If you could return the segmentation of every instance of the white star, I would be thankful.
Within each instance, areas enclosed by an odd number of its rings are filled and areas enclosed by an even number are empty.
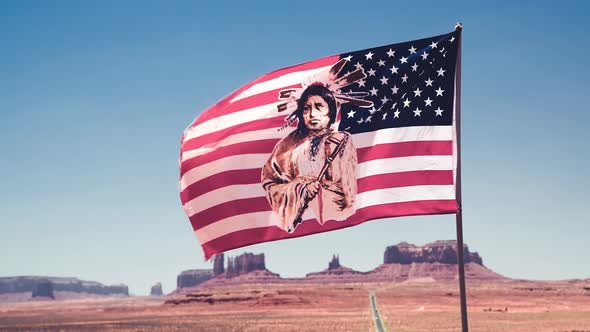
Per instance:
[[[403,101],[404,105],[403,107],[409,107],[411,102],[411,101],[406,98],[406,99],[407,100]]]
[[[418,66],[415,62],[415,64],[411,66],[412,68],[413,73],[415,71],[417,71]]]
[[[358,61],[354,66],[358,69],[362,69],[363,67],[362,66]]]
[[[403,83],[406,83],[408,78],[408,77],[405,73],[404,76],[402,78]]]
[[[365,53],[366,60],[372,59],[372,56],[375,54],[371,52],[370,52],[366,54]]]
[[[386,120],[385,119],[387,115],[387,113],[384,113],[382,119],[382,120]]]
[[[386,103],[386,102],[390,100],[388,98],[384,96],[381,100],[382,104],[382,105]]]
[[[436,116],[442,116],[442,114],[443,110],[439,107],[434,111],[436,112]]]
[[[364,87],[366,82],[367,81],[361,79],[361,81],[360,79],[357,83],[359,84],[359,87]]]
[[[372,96],[377,96],[378,88],[377,90],[374,86],[371,90],[369,90]]]
[[[437,96],[443,96],[444,89],[443,91],[440,87],[436,90],[435,91]]]
[[[398,68],[393,65],[390,69],[392,73],[393,74],[398,72]]]
[[[370,69],[367,71],[369,76],[374,76],[376,71],[371,68],[372,69]]]
[[[411,55],[412,54],[416,53],[416,48],[414,48],[413,44],[409,50]]]
[[[407,58],[403,57],[401,59],[400,57],[400,62],[403,63],[407,63]]]
[[[433,41],[430,45],[430,47],[434,49],[435,48],[437,48],[437,42],[435,42]]]
[[[448,40],[452,43],[455,39],[454,35],[451,39]]]
[[[425,51],[421,56],[422,56],[423,60],[427,60],[425,59],[427,58],[429,54]]]
[[[342,59],[344,59],[348,62],[350,62],[352,58],[352,55],[350,55],[344,58]]]
[[[351,110],[351,111],[347,113],[348,117],[349,118],[353,118],[355,113],[357,113],[353,110]]]
[[[444,71],[442,67],[437,71],[439,77],[440,76],[444,76],[445,69]]]
[[[361,118],[356,122],[360,124],[363,123],[364,119],[363,121],[363,118]]]
[[[372,116],[368,116],[366,120],[365,119],[365,123],[371,122]]]
[[[397,104],[398,103],[394,103],[391,107],[390,109],[392,109],[396,108]]]
[[[425,81],[427,87],[428,86],[432,86],[433,81],[429,78],[429,79]]]
[[[397,93],[399,89],[395,84],[393,88],[391,88],[392,92],[392,94],[397,94]]]
[[[384,75],[380,80],[383,85],[386,85],[388,82],[388,77],[387,79]]]
[[[371,115],[375,113],[377,111],[373,106],[369,111],[369,112]]]
[[[390,48],[388,52],[387,53],[388,57],[393,57],[395,53],[395,51],[394,51]]]
[[[419,114],[423,111],[418,108],[417,108],[413,111],[414,113],[415,118],[417,116],[421,116],[421,114]]]
[[[415,94],[415,97],[420,96],[421,96],[421,92],[423,92],[418,88],[412,92],[416,93]]]
[[[385,61],[381,60],[379,60],[378,63],[379,66],[384,66],[385,65]]]
[[[397,109],[394,113],[394,118],[399,118],[400,111],[398,110]]]
[[[428,97],[425,101],[426,106],[432,106],[431,104],[433,100],[432,100]]]

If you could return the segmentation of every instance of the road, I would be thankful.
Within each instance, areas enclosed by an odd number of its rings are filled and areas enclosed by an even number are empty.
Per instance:
[[[374,318],[375,324],[375,328],[377,332],[386,332],[388,331],[385,324],[382,319],[377,307],[375,294],[374,291],[371,291],[370,294],[371,310]]]

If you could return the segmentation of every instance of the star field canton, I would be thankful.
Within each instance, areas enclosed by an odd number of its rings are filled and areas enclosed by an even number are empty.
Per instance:
[[[342,105],[342,117],[339,129],[355,134],[386,128],[394,128],[414,126],[445,125],[452,125],[455,69],[457,54],[457,41],[453,33],[434,37],[344,54],[340,57],[349,60],[343,70],[348,72],[363,68],[367,75],[366,79],[356,84],[351,90],[367,92],[369,97],[364,98],[370,100],[376,105],[371,109],[360,109],[349,104]]]

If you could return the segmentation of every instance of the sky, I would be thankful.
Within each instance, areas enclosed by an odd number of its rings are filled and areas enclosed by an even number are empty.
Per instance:
[[[162,282],[165,293],[176,288],[176,276],[185,269],[210,268],[182,208],[178,191],[180,138],[185,127],[202,112],[240,86],[272,70],[330,55],[447,33],[459,21],[463,23],[462,84],[462,168],[464,242],[481,255],[487,267],[508,277],[541,280],[590,278],[588,237],[590,225],[587,209],[590,192],[589,105],[589,5],[586,1],[532,2],[348,1],[249,2],[145,1],[1,1],[0,14],[0,276],[35,275],[74,277],[109,284],[127,283],[132,294],[145,295],[155,282]],[[421,246],[435,240],[456,239],[454,214],[376,220],[343,230],[231,250],[226,255],[234,256],[244,252],[265,253],[267,268],[284,277],[297,277],[326,268],[332,254],[339,254],[342,265],[366,272],[382,263],[384,247],[405,241]]]

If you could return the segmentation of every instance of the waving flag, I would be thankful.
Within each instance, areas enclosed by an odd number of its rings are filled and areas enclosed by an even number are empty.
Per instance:
[[[217,253],[252,244],[307,235],[353,226],[372,219],[401,216],[457,213],[455,186],[456,159],[455,91],[459,32],[453,33],[332,56],[271,72],[245,85],[200,115],[185,131],[181,142],[180,179],[180,194],[183,206],[207,258]]]

